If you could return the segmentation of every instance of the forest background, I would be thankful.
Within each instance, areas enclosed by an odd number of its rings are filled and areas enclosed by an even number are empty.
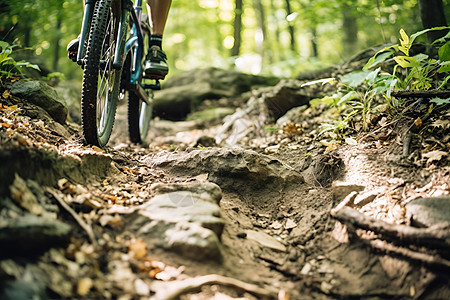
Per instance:
[[[168,55],[172,75],[184,70],[212,66],[228,69],[232,68],[248,73],[292,77],[303,71],[330,66],[347,59],[362,49],[381,44],[397,43],[401,27],[409,34],[423,29],[421,20],[418,0],[210,0],[173,0],[164,38],[164,48]],[[22,46],[22,55],[28,54],[28,61],[36,63],[47,72],[69,79],[81,80],[82,74],[79,67],[66,58],[66,45],[79,34],[83,13],[81,0],[0,0],[0,39]],[[450,0],[442,0],[445,15],[450,16]],[[426,35],[420,37],[425,41]]]

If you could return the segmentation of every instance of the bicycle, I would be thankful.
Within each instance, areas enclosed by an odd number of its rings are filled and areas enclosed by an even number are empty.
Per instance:
[[[96,145],[102,147],[108,143],[114,123],[118,100],[128,94],[128,125],[130,141],[136,143],[144,143],[149,131],[152,114],[153,90],[160,89],[159,77],[144,78],[142,63],[145,49],[144,36],[148,38],[148,34],[144,34],[142,19],[142,0],[135,0],[135,4],[130,0],[86,0],[77,58],[77,63],[84,69],[83,76],[81,106],[82,129],[84,138],[88,144]],[[153,83],[146,83],[148,78]]]

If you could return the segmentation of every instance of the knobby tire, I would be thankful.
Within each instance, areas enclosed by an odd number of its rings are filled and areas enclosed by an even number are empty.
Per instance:
[[[141,100],[139,96],[132,92],[129,92],[128,107],[128,122],[130,141],[134,143],[144,143],[149,131],[150,126],[150,122],[152,115],[152,102],[153,92],[148,89],[147,94],[150,101],[150,105]]]
[[[117,106],[121,75],[121,69],[118,70],[113,68],[113,63],[115,48],[115,40],[117,35],[118,21],[114,16],[119,16],[116,8],[116,14],[112,14],[111,0],[101,0],[97,2],[91,25],[85,61],[82,89],[81,113],[83,133],[86,143],[99,146],[105,146],[110,137],[114,121]]]

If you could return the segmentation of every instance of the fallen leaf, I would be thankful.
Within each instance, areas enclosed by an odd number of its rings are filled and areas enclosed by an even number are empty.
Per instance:
[[[147,251],[146,248],[146,244],[140,239],[139,239],[132,241],[129,245],[129,254],[133,256],[136,259],[143,259],[145,256]]]
[[[353,138],[348,137],[350,138],[345,138],[345,140],[346,144],[351,145],[357,145],[357,141]]]
[[[416,126],[417,127],[421,127],[422,123],[422,121],[420,117],[418,117],[414,122],[414,123]]]
[[[79,279],[77,286],[77,294],[81,296],[84,296],[88,294],[93,285],[93,282],[91,278],[86,277]]]
[[[206,181],[208,177],[209,174],[207,173],[202,173],[204,174],[200,174],[194,177],[196,178],[196,179],[200,181]]]
[[[285,226],[286,229],[291,229],[297,226],[297,223],[293,221],[293,220],[289,218],[290,219],[287,219]]]
[[[7,90],[5,90],[2,95],[2,97],[5,99],[7,99],[11,98],[11,95],[9,91]]]
[[[437,150],[433,151],[431,151],[427,153],[422,154],[422,157],[427,158],[427,164],[428,164],[434,161],[440,161],[442,158],[443,157],[448,155],[448,152],[441,151]]]
[[[104,153],[104,150],[100,148],[99,147],[94,145],[93,147],[92,145],[92,149],[97,152]]]
[[[276,221],[270,225],[270,228],[276,229],[280,229],[282,226],[282,224],[278,221]]]

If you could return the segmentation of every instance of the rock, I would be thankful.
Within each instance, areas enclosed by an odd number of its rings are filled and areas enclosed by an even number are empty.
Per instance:
[[[11,94],[31,102],[32,103],[43,108],[56,121],[62,124],[64,124],[67,118],[68,110],[64,101],[58,95],[56,91],[44,83],[37,81],[17,81],[12,84],[10,91]]]
[[[205,173],[209,173],[208,180],[217,184],[224,190],[238,191],[249,188],[257,190],[264,186],[271,185],[277,190],[282,189],[283,185],[288,183],[295,184],[304,182],[301,174],[284,165],[281,161],[266,155],[260,154],[254,151],[237,148],[210,148],[206,149],[197,149],[190,152],[170,153],[161,152],[154,156],[148,156],[143,158],[143,162],[151,166],[155,166],[168,169],[172,172],[182,175],[194,176]]]
[[[303,173],[304,178],[307,183],[319,186],[326,187],[330,187],[333,181],[340,178],[343,174],[345,167],[343,160],[340,158],[331,154],[325,154],[314,158],[314,159],[310,165]]]
[[[53,247],[66,245],[69,241],[71,230],[71,226],[54,219],[45,217],[41,217],[29,214],[25,214],[24,216],[18,216],[14,218],[4,218],[0,219],[0,243],[3,247],[0,247],[0,254],[4,254],[8,255],[15,254],[31,254],[35,252],[41,252]]]
[[[0,180],[2,183],[0,186],[0,195],[9,193],[8,187],[13,183],[15,172],[21,177],[34,180],[41,185],[52,186],[56,184],[57,180],[64,177],[70,180],[71,182],[82,183],[90,181],[94,178],[98,180],[102,180],[109,177],[115,180],[120,180],[125,176],[112,164],[113,160],[110,156],[90,149],[83,150],[77,149],[69,153],[58,152],[51,149],[37,148],[19,148],[4,146],[0,152],[0,161],[2,161],[2,168],[0,168]]]
[[[157,195],[141,206],[128,216],[130,221],[125,222],[128,230],[135,233],[147,243],[172,251],[176,252],[182,256],[199,260],[205,259],[220,260],[220,237],[222,233],[225,221],[221,218],[218,203],[222,196],[220,189],[216,184],[206,183],[162,184],[157,184],[151,187]]]
[[[408,214],[412,215],[412,222],[419,226],[425,227],[429,227],[437,224],[443,222],[450,222],[450,196],[445,196],[443,197],[421,198],[412,201],[406,205],[406,209]]]
[[[309,105],[309,100],[312,98],[303,91],[299,82],[292,80],[283,80],[269,91],[264,94],[264,101],[267,107],[269,112],[269,116],[276,120],[282,116],[292,108],[300,106]]]
[[[247,229],[246,234],[247,239],[252,240],[257,242],[263,246],[279,251],[284,252],[287,250],[285,246],[280,242],[271,236],[266,233],[260,231],[248,230]]]
[[[283,116],[278,119],[276,123],[278,127],[283,127],[285,124],[290,123],[296,123],[301,119],[302,115],[303,112],[307,109],[307,105],[305,105],[301,106],[295,107],[286,112]]]
[[[346,182],[336,181],[332,183],[332,188],[333,198],[336,202],[340,202],[341,201],[348,195],[352,192],[354,191],[359,192],[364,191],[365,187],[360,185],[348,183]]]
[[[68,109],[68,113],[72,121],[78,124],[81,124],[81,113],[80,115],[81,107],[81,86],[79,82],[73,81],[63,81],[57,84],[54,88],[60,97],[65,100]]]
[[[161,91],[155,92],[154,115],[171,120],[179,120],[184,118],[200,104],[204,99],[218,99],[224,97],[233,97],[250,90],[254,86],[274,86],[280,79],[246,74],[228,70],[223,70],[215,68],[207,68],[203,69],[191,70],[174,76],[166,80]]]

